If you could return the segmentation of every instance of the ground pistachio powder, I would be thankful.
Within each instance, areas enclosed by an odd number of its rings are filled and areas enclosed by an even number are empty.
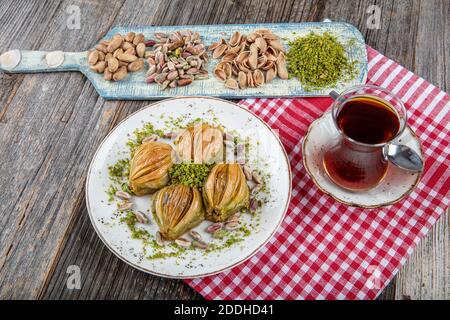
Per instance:
[[[326,32],[321,35],[312,32],[306,36],[296,38],[289,43],[290,48],[286,56],[290,75],[297,77],[307,91],[322,89],[335,86],[340,81],[347,81],[353,79],[356,74],[355,69],[356,61],[349,61],[345,47],[331,34]],[[353,44],[349,41],[348,46]]]
[[[179,163],[181,164],[176,164],[170,169],[169,174],[170,179],[172,184],[182,184],[191,187],[203,187],[204,182],[210,171],[213,166],[208,164],[188,163]]]

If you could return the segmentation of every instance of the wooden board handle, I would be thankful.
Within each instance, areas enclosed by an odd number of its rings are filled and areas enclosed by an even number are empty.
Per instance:
[[[47,63],[46,56],[51,52],[43,51],[13,50],[0,55],[0,70],[9,73],[28,73],[45,72],[68,71],[81,71],[82,67],[87,64],[86,60],[87,52],[60,52],[63,54],[64,58],[63,62],[57,66],[49,66]],[[17,65],[17,60],[19,61]]]

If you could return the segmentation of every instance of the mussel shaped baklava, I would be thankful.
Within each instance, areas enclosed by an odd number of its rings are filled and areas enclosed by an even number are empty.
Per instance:
[[[142,195],[152,193],[167,185],[169,181],[169,171],[173,165],[173,157],[174,150],[170,145],[165,143],[153,141],[144,143],[136,150],[130,164],[130,174],[129,179],[131,190],[137,195]]]
[[[154,194],[152,209],[153,216],[159,228],[160,232],[165,239],[174,240],[178,238],[182,235],[202,222],[205,218],[205,213],[201,194],[197,188],[179,184],[175,184],[163,188]]]
[[[206,124],[195,124],[190,126],[179,134],[175,140],[176,150],[181,161],[199,163],[207,163],[222,162],[224,149],[223,140],[223,133],[222,129]]]
[[[250,201],[250,193],[243,170],[239,164],[216,164],[212,169],[207,178],[202,191],[204,201],[206,208],[206,219],[218,222],[225,221],[232,215],[244,209],[248,209]]]

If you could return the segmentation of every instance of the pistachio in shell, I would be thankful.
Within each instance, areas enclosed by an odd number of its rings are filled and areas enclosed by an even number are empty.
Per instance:
[[[153,200],[152,207],[153,217],[159,228],[161,234],[165,239],[174,240],[198,225],[205,219],[205,212],[201,194],[197,188],[179,184],[175,184],[163,188],[156,193]]]
[[[207,178],[202,191],[206,210],[206,219],[216,222],[221,222],[225,221],[234,214],[244,209],[248,209],[250,204],[250,193],[242,167],[238,164],[216,164],[212,169]]]
[[[136,150],[130,164],[130,174],[129,179],[131,188],[136,195],[142,195],[152,193],[165,186],[169,183],[169,171],[173,164],[172,158],[173,156],[173,149],[169,144],[155,141],[149,141],[151,142],[144,143]]]

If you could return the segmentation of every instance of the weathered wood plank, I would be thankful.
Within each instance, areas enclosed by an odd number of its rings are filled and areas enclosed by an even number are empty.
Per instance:
[[[0,298],[27,298],[102,299],[198,299],[202,297],[182,282],[147,275],[128,266],[113,255],[101,242],[90,225],[84,201],[84,184],[87,167],[99,143],[111,128],[127,115],[144,106],[145,102],[106,102],[97,95],[91,86],[80,74],[0,75],[0,162],[8,164],[8,168],[0,167],[0,182],[3,192],[0,196],[0,283]],[[94,2],[64,1],[58,6],[53,3],[29,2],[20,3],[5,0],[0,3],[0,52],[10,47],[37,49],[83,50],[94,44],[112,25],[155,24],[167,25],[186,24],[319,21],[327,18],[353,23],[363,32],[369,44],[445,89],[448,84],[448,20],[449,6],[446,0],[423,4],[427,1],[350,0],[340,1],[145,1],[128,1],[109,1],[107,6]],[[412,298],[448,297],[448,265],[448,214],[445,220],[441,219],[425,242],[419,248],[408,264],[380,298],[401,298],[410,294]],[[69,30],[65,27],[67,16],[65,9],[72,4],[80,5],[82,19],[81,30]],[[378,4],[382,11],[382,27],[378,30],[370,30],[366,28],[367,9],[370,4]],[[77,265],[81,267],[82,290],[67,290],[66,283],[68,275],[66,271],[69,265]],[[433,10],[437,5],[441,10],[442,19],[434,22]],[[436,63],[437,69],[430,71],[427,59]],[[19,9],[20,14],[14,15],[3,13]],[[430,30],[436,32],[435,36],[426,39]],[[418,46],[426,42],[431,50]],[[18,172],[13,177],[9,172]]]
[[[63,74],[38,74],[26,76],[12,99],[4,116],[7,120],[1,124],[0,147],[0,162],[6,164],[0,168],[2,191],[0,206],[1,214],[0,244],[2,242],[0,258],[0,296],[4,298],[33,298],[38,296],[42,286],[53,269],[53,264],[63,243],[75,209],[83,199],[83,190],[86,167],[95,148],[90,142],[96,141],[95,131],[109,128],[107,114],[102,114],[103,101],[96,105],[98,98],[91,85],[87,83],[81,74],[73,73]],[[70,48],[77,50],[91,46],[98,38],[98,30],[103,32],[109,29],[111,15],[115,16],[119,2],[105,8],[97,6],[82,14],[90,23],[85,25],[83,30],[67,30],[65,9],[74,1],[66,1],[47,16],[43,15],[37,23],[47,25],[38,33],[40,38],[39,48],[66,50]],[[42,3],[36,1],[36,8],[21,13],[29,17],[39,10],[45,11],[52,8],[41,8]],[[2,33],[0,37],[17,37],[17,34],[7,34]]]
[[[396,298],[401,299],[406,296],[412,299],[450,299],[450,280],[449,275],[450,267],[448,258],[450,237],[449,228],[449,217],[448,212],[441,217],[428,235],[419,245],[413,253],[411,257],[397,277],[396,286]],[[431,0],[433,1],[425,1],[415,4],[415,11],[411,12],[411,16],[415,16],[413,28],[414,32],[405,36],[414,36],[414,41],[408,41],[413,46],[402,52],[410,62],[409,68],[416,73],[444,90],[448,92],[450,83],[446,79],[446,63],[450,57],[449,52],[445,53],[445,45],[449,43],[448,24],[448,17],[450,13],[450,3],[446,1]],[[399,43],[402,36],[399,32],[408,32],[404,26],[398,32],[394,31],[389,32],[388,43]],[[404,2],[401,2],[396,11],[399,14],[404,14]]]

